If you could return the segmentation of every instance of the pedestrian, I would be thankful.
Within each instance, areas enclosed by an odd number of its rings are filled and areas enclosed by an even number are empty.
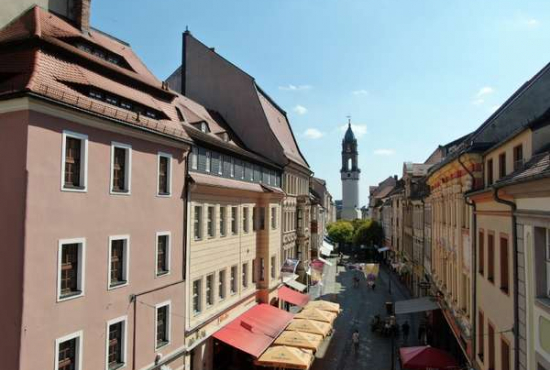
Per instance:
[[[423,323],[419,325],[418,334],[418,340],[422,346],[425,342],[426,327],[424,323]]]
[[[407,343],[410,329],[410,325],[409,325],[408,321],[405,321],[402,325],[402,330],[404,343]]]
[[[358,354],[359,344],[360,336],[359,338],[359,333],[358,329],[355,329],[352,335],[352,343],[355,356],[356,355]]]

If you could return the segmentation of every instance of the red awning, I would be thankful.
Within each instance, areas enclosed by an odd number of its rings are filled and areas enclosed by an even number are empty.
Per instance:
[[[213,336],[217,339],[257,358],[265,351],[286,327],[292,319],[294,315],[267,304],[259,304],[241,315],[223,328],[216,332]]]
[[[309,296],[298,292],[284,286],[279,289],[278,293],[279,299],[295,305],[303,307],[309,302],[310,298]]]
[[[449,353],[439,349],[428,346],[420,346],[418,347],[406,347],[400,348],[400,356],[402,367],[403,369],[416,370],[450,370],[459,369],[458,363]]]

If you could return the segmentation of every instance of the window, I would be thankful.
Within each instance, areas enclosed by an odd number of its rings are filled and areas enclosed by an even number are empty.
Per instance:
[[[276,258],[277,257],[273,256],[271,258],[271,267],[270,265],[271,271],[271,278],[275,278],[276,276]]]
[[[248,263],[243,263],[242,268],[242,285],[245,290],[248,286]]]
[[[237,222],[238,218],[237,213],[238,210],[237,207],[231,207],[231,231],[233,235],[237,234],[238,232],[238,227]]]
[[[123,193],[130,194],[131,164],[131,146],[113,142],[111,148],[111,193]]]
[[[109,237],[110,252],[109,255],[109,264],[110,268],[109,277],[109,288],[113,288],[128,284],[128,257],[129,237],[127,236]]]
[[[226,234],[226,214],[227,208],[224,206],[220,206],[219,223],[219,231],[220,237],[224,237]]]
[[[84,261],[85,239],[59,240],[58,263],[58,301],[81,296],[84,294]]]
[[[499,162],[498,160],[499,168],[499,179],[500,179],[506,176],[506,153],[501,153],[499,156]]]
[[[259,210],[259,229],[261,230],[265,230],[265,225],[266,211],[265,207],[260,207]]]
[[[202,239],[202,206],[194,206],[194,240],[198,240]]]
[[[484,357],[484,352],[485,330],[484,315],[480,310],[478,313],[478,356],[481,360],[483,363]]]
[[[218,296],[220,300],[221,300],[225,299],[226,293],[226,272],[225,270],[221,270],[218,274]]]
[[[500,288],[504,293],[509,294],[509,260],[508,243],[508,239],[502,236],[500,239]]]
[[[211,172],[211,153],[210,151],[206,151],[206,155],[205,157],[206,161],[206,165],[205,170],[207,172]]]
[[[487,279],[492,282],[494,282],[494,235],[490,233],[488,235],[488,268]]]
[[[206,287],[205,291],[206,299],[206,304],[207,306],[211,306],[213,304],[214,300],[213,283],[214,285],[214,276],[213,274],[206,276]]]
[[[157,238],[156,261],[156,275],[159,276],[168,274],[170,270],[170,251],[171,247],[170,242],[170,232],[162,232],[157,234]]]
[[[88,142],[88,136],[67,131],[63,131],[63,139],[62,174],[62,190],[73,191],[87,191],[87,164]]]
[[[484,275],[485,255],[484,243],[485,241],[484,237],[484,233],[483,231],[479,231],[479,247],[478,266],[478,270],[479,274],[483,276]]]
[[[56,355],[55,360],[56,362],[55,369],[60,370],[82,370],[82,350],[81,346],[83,334],[81,332],[74,333],[65,337],[57,339],[55,345],[55,351]]]
[[[171,160],[172,156],[169,154],[158,153],[158,195],[169,196],[171,192]]]
[[[165,302],[155,306],[156,316],[156,349],[160,348],[166,345],[170,342],[170,322],[171,306],[170,302]]]
[[[107,333],[108,337],[107,344],[107,363],[106,370],[113,370],[124,366],[126,362],[126,317],[124,317],[107,322]]]
[[[215,207],[213,206],[208,206],[207,209],[207,229],[208,237],[212,239],[215,235],[214,227]]]
[[[192,147],[191,160],[191,167],[193,170],[197,170],[198,168],[198,161],[199,151],[198,147],[194,147],[196,146]]]
[[[265,267],[264,258],[260,258],[260,280],[263,281],[265,280]]]
[[[513,148],[514,171],[517,170],[522,167],[523,163],[523,148],[521,144]]]
[[[255,283],[256,283],[257,279],[257,268],[256,259],[253,259],[252,264],[252,282]]]
[[[503,338],[501,338],[501,370],[510,370],[510,347],[507,341]]]
[[[223,173],[223,166],[224,156],[220,154],[219,156],[218,163],[218,167],[217,171],[218,175],[222,175]]]
[[[231,294],[235,294],[237,291],[237,266],[233,266],[231,267],[230,286],[230,292]]]
[[[490,322],[488,325],[488,370],[495,370],[495,330],[493,326]]]
[[[247,207],[243,207],[243,231],[244,233],[248,233],[249,231],[249,208]]]
[[[233,178],[235,174],[235,163],[234,158],[231,157],[230,162],[230,177]]]
[[[487,184],[488,186],[492,185],[494,181],[493,174],[493,160],[491,159],[490,158],[487,162],[487,169],[486,167],[487,173]]]
[[[201,311],[202,306],[201,301],[201,281],[202,280],[198,279],[193,282],[193,292],[192,296],[193,302],[193,313],[196,314],[200,313]]]

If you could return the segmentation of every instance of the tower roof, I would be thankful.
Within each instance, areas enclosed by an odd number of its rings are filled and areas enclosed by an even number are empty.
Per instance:
[[[356,139],[353,132],[351,127],[351,123],[348,124],[348,128],[346,131],[344,138],[344,142],[352,142],[356,141]]]

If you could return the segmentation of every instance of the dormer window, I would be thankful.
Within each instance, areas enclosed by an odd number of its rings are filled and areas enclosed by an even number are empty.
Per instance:
[[[107,95],[106,98],[106,102],[110,104],[117,105],[118,105],[119,101],[120,100],[116,97]]]
[[[94,98],[97,99],[103,99],[103,94],[100,92],[96,90],[90,90],[89,95]]]
[[[229,141],[229,137],[227,133],[225,132],[221,133],[220,134],[219,132],[218,137],[225,142],[228,142]]]
[[[175,107],[178,118],[180,122],[184,122],[185,120],[183,115],[181,111],[178,107]]]
[[[71,43],[79,49],[87,53],[95,56],[116,65],[124,64],[124,68],[131,69],[127,63],[122,63],[123,59],[119,56],[111,52],[96,45],[80,41],[75,42],[77,43]]]
[[[200,125],[200,130],[205,133],[208,133],[209,131],[209,130],[208,126],[206,122],[201,122]]]
[[[119,96],[114,95],[110,93],[106,93],[100,90],[92,88],[88,91],[88,95],[92,98],[103,101],[111,105],[119,107],[136,113],[147,117],[153,119],[162,119],[167,117],[161,112],[147,107],[143,105],[129,101],[124,99]]]
[[[153,112],[149,110],[148,109],[145,113],[146,116],[151,118],[156,119],[156,114]]]
[[[132,104],[127,101],[121,101],[120,106],[125,109],[130,110],[132,110]]]

